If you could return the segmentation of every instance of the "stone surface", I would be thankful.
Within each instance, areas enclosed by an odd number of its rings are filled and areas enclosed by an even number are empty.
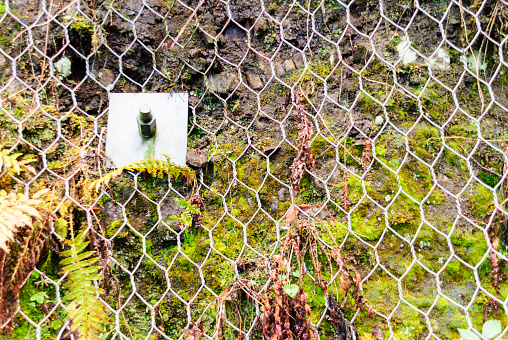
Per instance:
[[[330,64],[330,68],[333,69],[336,65],[339,62],[340,58],[338,54],[337,49],[333,48],[327,53],[327,56]]]
[[[98,77],[99,79],[100,84],[107,88],[113,84],[116,78],[114,73],[109,69],[104,69],[103,71],[99,73],[100,77]]]
[[[408,40],[407,37],[403,37],[401,41],[397,46],[396,48],[398,52],[400,58],[402,58],[404,65],[406,65],[415,62],[417,59],[417,55],[413,48],[411,46],[411,41]]]
[[[295,63],[296,68],[298,68],[302,67],[304,62],[303,55],[300,53],[296,53],[293,57],[294,65]]]
[[[185,166],[186,162],[188,105],[188,93],[110,93],[110,103],[106,144],[106,155],[115,167],[120,167],[149,158],[165,159],[164,154],[168,155],[175,164]],[[139,113],[139,106],[143,104],[147,104],[156,118],[157,124],[156,133],[154,137],[146,139],[142,138],[138,131],[137,117]]]
[[[289,198],[289,193],[287,189],[286,188],[282,188],[278,190],[277,193],[279,201],[284,202],[288,200]]]
[[[200,149],[202,149],[209,145],[213,140],[209,136],[205,136],[200,139],[196,141],[195,146],[195,148]]]
[[[284,69],[286,73],[294,71],[296,68],[295,64],[292,59],[288,59],[283,63]]]
[[[450,54],[448,50],[444,48],[440,48],[437,52],[434,57],[429,59],[426,64],[430,65],[433,69],[441,70],[442,71],[446,71],[451,69],[450,63],[451,59]]]
[[[189,149],[187,153],[187,164],[193,167],[200,168],[207,164],[207,154],[198,149]]]
[[[285,73],[284,68],[284,66],[282,62],[275,62],[274,65],[275,73],[277,77],[281,77]]]
[[[260,32],[264,32],[268,30],[269,26],[269,22],[266,17],[262,17],[258,19],[255,25],[255,31]]]
[[[222,74],[215,75],[207,79],[207,85],[210,90],[214,92],[221,93],[225,93],[233,89],[239,82],[238,76],[233,73],[220,73]]]
[[[251,87],[252,88],[258,90],[256,89],[261,89],[263,86],[263,84],[258,74],[252,71],[248,71],[246,75],[248,82]]]
[[[6,58],[3,54],[0,53],[0,71],[7,76],[9,76],[12,72],[10,60]]]

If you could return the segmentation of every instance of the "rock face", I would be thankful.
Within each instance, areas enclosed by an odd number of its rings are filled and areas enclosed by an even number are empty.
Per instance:
[[[261,89],[263,86],[263,84],[258,74],[252,71],[248,71],[246,75],[248,82],[251,87],[256,90]]]
[[[296,68],[294,61],[290,59],[288,59],[283,62],[284,70],[287,73],[294,71]]]
[[[220,94],[229,92],[236,87],[239,82],[238,76],[234,73],[220,73],[222,74],[214,75],[207,79],[207,85],[210,91],[216,92]]]
[[[193,167],[197,168],[201,168],[205,165],[206,165],[208,161],[206,153],[204,153],[200,150],[196,149],[191,149],[187,151],[187,164]]]
[[[486,297],[474,294],[479,282],[484,282],[483,292],[489,291],[488,237],[476,226],[491,210],[493,191],[481,184],[487,180],[494,189],[498,179],[476,167],[474,159],[499,173],[503,152],[495,151],[475,137],[478,123],[488,139],[502,139],[508,120],[506,110],[492,104],[482,117],[475,77],[451,46],[463,46],[459,5],[447,10],[446,1],[421,1],[417,9],[394,0],[375,1],[325,2],[308,16],[307,9],[282,1],[251,2],[244,0],[205,0],[186,29],[182,28],[199,1],[99,0],[96,6],[71,6],[60,24],[51,24],[47,57],[36,51],[44,46],[46,26],[32,28],[33,44],[28,46],[24,34],[9,44],[0,42],[0,73],[8,77],[2,85],[12,93],[29,86],[14,102],[3,100],[0,112],[0,136],[4,137],[4,129],[17,138],[19,124],[12,117],[22,120],[21,152],[40,142],[47,155],[47,168],[66,179],[72,167],[58,157],[70,158],[68,141],[83,151],[93,150],[106,122],[109,92],[189,92],[189,147],[185,163],[203,173],[197,180],[205,208],[202,212],[203,228],[183,230],[175,217],[182,216],[182,209],[168,192],[178,190],[182,199],[192,195],[183,178],[174,182],[142,175],[133,180],[127,173],[112,184],[98,213],[113,243],[113,256],[131,275],[118,266],[113,269],[122,289],[122,304],[133,289],[132,278],[136,280],[137,295],[123,311],[135,338],[147,338],[156,328],[164,328],[166,337],[180,337],[190,316],[195,323],[213,296],[230,290],[227,306],[241,308],[243,333],[252,323],[251,304],[243,303],[244,293],[231,291],[230,283],[255,282],[262,287],[269,272],[265,267],[289,231],[283,228],[288,209],[294,204],[316,217],[311,230],[321,238],[317,245],[323,274],[331,269],[326,253],[336,246],[361,277],[364,300],[375,309],[377,317],[355,322],[360,340],[370,338],[374,322],[379,324],[388,339],[459,338],[456,328],[468,328],[464,310],[455,306],[477,295],[467,312],[475,328],[481,329]],[[291,177],[300,131],[288,93],[298,94],[314,129],[308,145],[316,163],[315,171],[302,177],[300,195],[291,195]],[[34,0],[10,0],[13,10],[2,19],[0,37],[11,37],[25,27],[47,20],[39,15],[45,2]],[[65,56],[72,62],[70,75],[58,82],[65,85],[38,92],[40,107],[47,112],[45,125],[38,112],[22,110],[32,91],[47,77],[50,59],[56,62]],[[301,281],[314,316],[333,306],[315,285],[317,268],[311,265]],[[491,91],[484,104],[506,101],[497,60],[486,73]],[[323,318],[318,331],[322,339],[335,338],[329,318]],[[405,64],[398,50],[403,35],[409,38],[400,47],[400,52],[418,51],[417,59]],[[236,269],[243,257],[260,267],[245,270],[240,281]],[[204,334],[214,333],[215,315],[203,319]],[[344,296],[336,275],[330,285],[330,296]],[[350,297],[342,311],[347,318],[357,314]],[[145,301],[158,300],[156,318],[150,316]],[[490,1],[481,6],[486,18],[498,2]],[[387,16],[405,28],[403,32],[385,25]],[[448,17],[437,20],[421,13],[429,9]],[[488,43],[487,59],[503,44]],[[58,121],[52,111],[71,116]],[[173,50],[168,48],[179,33],[183,32]],[[116,292],[111,293],[107,302],[116,305]],[[481,281],[471,279],[475,265]],[[405,299],[401,303],[399,282],[403,284]],[[390,327],[382,328],[389,323],[381,315],[392,315]],[[496,39],[498,27],[493,27],[490,39]],[[445,33],[435,20],[447,23]],[[231,323],[237,315],[235,310],[227,316]],[[375,125],[376,116],[383,117],[383,124]],[[439,281],[441,294],[431,288]],[[501,291],[507,292],[508,283],[501,282]],[[478,118],[475,125],[464,114]],[[458,138],[442,139],[445,132]],[[263,337],[254,329],[250,337]],[[54,2],[52,16],[60,9]],[[46,57],[46,71],[40,68]],[[428,325],[440,325],[429,332]],[[52,137],[57,125],[60,133]],[[385,6],[385,15],[377,4]]]

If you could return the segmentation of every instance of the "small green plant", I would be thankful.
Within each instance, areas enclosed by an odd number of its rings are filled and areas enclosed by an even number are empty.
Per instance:
[[[266,34],[263,41],[265,45],[266,49],[270,49],[276,42],[276,36],[275,32],[270,32]]]
[[[168,77],[166,78],[172,79],[170,78],[174,75],[173,74],[170,70],[166,69],[163,69],[163,73]]]
[[[470,53],[461,56],[460,60],[466,63],[468,68],[472,71],[472,72],[477,73],[480,71],[484,71],[486,70],[488,65],[487,64],[484,59],[484,54],[478,51],[475,51],[474,54]]]
[[[321,59],[324,59],[328,53],[331,49],[331,47],[329,46],[324,46],[319,48],[317,53]]]
[[[492,339],[498,335],[502,332],[502,326],[500,320],[489,320],[484,323],[482,330],[482,336],[487,339]],[[461,336],[464,340],[480,340],[480,337],[475,333],[469,330],[465,329],[458,329]]]
[[[93,34],[94,30],[94,26],[92,21],[91,21],[87,18],[81,15],[79,15],[74,18],[70,27],[74,30],[82,37]]]
[[[326,1],[325,4],[326,11],[337,11],[344,10],[345,8],[344,6],[339,3],[335,1],[331,0],[332,1]]]
[[[288,285],[284,285],[283,290],[284,288],[285,293],[289,295],[292,298],[294,298],[298,292],[299,290],[299,286],[296,284],[286,284]]]
[[[187,228],[191,228],[193,219],[192,215],[200,215],[201,212],[198,206],[193,204],[189,201],[185,199],[175,198],[175,201],[179,207],[183,209],[180,216],[174,215],[169,218],[178,222]]]

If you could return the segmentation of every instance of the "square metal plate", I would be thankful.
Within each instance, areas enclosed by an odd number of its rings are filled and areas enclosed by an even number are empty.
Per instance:
[[[109,167],[120,167],[149,158],[164,159],[163,153],[169,155],[174,164],[186,166],[187,138],[188,110],[188,93],[109,93],[109,109],[106,144],[106,155],[111,163]],[[139,107],[143,104],[148,105],[156,119],[156,134],[150,138],[142,138],[139,132],[137,118],[139,114]]]

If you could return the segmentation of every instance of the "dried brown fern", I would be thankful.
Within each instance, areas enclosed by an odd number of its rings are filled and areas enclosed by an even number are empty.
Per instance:
[[[364,171],[368,171],[367,170],[372,160],[373,153],[372,150],[372,143],[371,138],[367,137],[364,142],[365,147],[364,148],[361,159],[362,164]]]
[[[190,199],[190,204],[196,206],[200,213],[192,214],[192,220],[194,221],[194,225],[196,229],[200,228],[202,224],[202,216],[201,214],[204,210],[204,199],[198,194],[200,193],[195,193],[197,194],[192,195]]]
[[[38,199],[48,190],[38,192],[31,200],[24,195],[13,193],[7,193],[1,189],[0,194],[0,324],[4,327],[0,332],[4,330],[8,333],[12,330],[10,322],[18,306],[18,292],[38,262],[44,246],[44,235],[49,234],[49,225],[48,221],[49,215],[45,214],[43,201]]]
[[[311,324],[311,310],[308,304],[308,297],[301,286],[297,287],[296,294],[292,297],[288,294],[288,286],[292,286],[287,282],[286,269],[281,255],[274,264],[270,272],[270,282],[273,283],[265,294],[263,294],[261,321],[261,325],[262,336],[264,340],[282,340],[286,339],[303,340],[313,340],[317,339],[317,332]]]
[[[350,297],[354,299],[356,307],[363,311],[365,307],[372,308],[365,299],[362,294],[362,277],[356,269],[357,262],[354,256],[343,256],[340,247],[333,247],[331,255],[338,267],[336,271],[341,272],[341,289],[345,291],[343,301],[340,307],[344,308],[348,301],[348,294],[352,288],[352,291]]]
[[[14,240],[14,235],[22,228],[27,228],[28,230],[32,230],[35,222],[40,221],[42,218],[39,212],[35,207],[40,206],[42,201],[36,199],[27,199],[25,195],[13,193],[8,194],[4,191],[0,191],[0,249],[7,253],[9,253],[8,243]]]
[[[195,324],[193,321],[190,321],[184,329],[181,337],[179,338],[182,340],[199,340],[202,335],[203,331],[202,330],[202,323],[200,318]]]
[[[296,144],[298,149],[296,157],[295,157],[291,166],[291,174],[290,178],[293,191],[296,197],[299,193],[300,189],[300,182],[306,170],[311,172],[315,170],[315,159],[310,151],[311,143],[311,139],[313,132],[313,128],[312,124],[306,116],[303,105],[300,100],[300,96],[296,93],[294,103],[295,107],[293,114],[298,121],[297,128],[299,132]]]
[[[298,211],[293,206],[293,211],[286,216],[286,226],[295,226],[296,232],[290,229],[285,236],[279,255],[274,256],[270,271],[270,278],[267,291],[261,296],[261,320],[260,324],[263,340],[283,340],[287,339],[300,340],[317,340],[317,329],[312,325],[311,314],[311,309],[308,303],[308,297],[302,286],[302,275],[304,246],[303,245],[304,233],[314,234],[312,229],[307,229],[307,224],[300,224],[298,217]],[[298,284],[291,283],[291,278],[289,274],[292,270],[292,262],[295,258],[298,271]],[[312,249],[314,239],[310,236],[310,241]],[[320,277],[319,269],[316,270],[316,277]],[[317,286],[323,283],[318,280]]]

